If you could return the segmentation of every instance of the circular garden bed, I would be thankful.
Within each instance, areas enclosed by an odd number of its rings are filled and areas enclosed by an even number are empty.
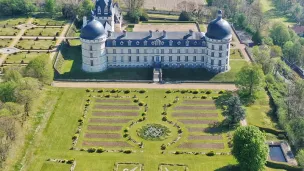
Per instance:
[[[163,125],[159,124],[148,124],[139,129],[138,132],[140,137],[146,140],[155,141],[160,141],[165,139],[169,136],[171,132],[170,129]]]

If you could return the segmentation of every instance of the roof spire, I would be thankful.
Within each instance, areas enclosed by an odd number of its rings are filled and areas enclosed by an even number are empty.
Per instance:
[[[218,19],[222,19],[222,10],[219,10],[218,13],[217,17],[218,15]]]

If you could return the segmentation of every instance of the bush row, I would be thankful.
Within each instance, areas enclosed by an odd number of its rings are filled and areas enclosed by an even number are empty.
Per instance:
[[[271,168],[280,169],[284,169],[290,171],[301,171],[304,169],[296,166],[293,166],[288,164],[282,163],[271,161],[267,161],[266,166]]]

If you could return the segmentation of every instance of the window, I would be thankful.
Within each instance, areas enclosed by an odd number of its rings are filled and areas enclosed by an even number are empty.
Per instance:
[[[144,53],[147,54],[148,53],[146,48],[145,50],[144,48]]]
[[[188,48],[187,50],[186,48],[185,53],[188,54],[189,52]]]
[[[93,49],[92,45],[91,47],[90,45],[90,51],[94,50]]]
[[[156,49],[156,53],[159,54],[159,49]]]
[[[108,56],[106,59],[107,63],[109,60]]]
[[[131,54],[131,49],[128,49],[128,53]]]
[[[161,56],[161,62],[164,62],[164,56]]]
[[[124,62],[124,58],[125,57],[121,56],[121,62]]]
[[[172,62],[172,56],[169,56],[169,62]]]
[[[147,56],[144,56],[144,62],[147,62]]]
[[[214,65],[214,60],[212,59],[211,61],[211,65]]]
[[[219,59],[218,65],[221,66],[222,65],[222,61],[220,60]]]
[[[136,48],[136,53],[139,54],[140,53],[138,48],[137,50]]]
[[[214,57],[214,52],[212,52],[211,55],[211,57]]]
[[[113,49],[113,54],[116,54],[116,49]]]
[[[90,53],[90,58],[93,58],[93,53]]]
[[[219,53],[219,57],[222,57],[222,53]]]
[[[114,62],[118,61],[116,60],[116,56],[113,56],[113,62]]]
[[[204,62],[204,56],[201,56],[201,62]]]
[[[196,54],[197,53],[197,49],[194,49],[194,53]]]
[[[131,56],[129,56],[128,59],[129,62],[131,62]]]
[[[154,62],[154,56],[152,56],[152,62]]]
[[[228,64],[228,59],[226,59],[226,64]]]
[[[196,62],[196,56],[194,56],[193,59],[194,62]]]
[[[212,50],[214,50],[214,45],[212,45]]]
[[[220,45],[219,48],[219,50],[223,51],[222,50],[222,45]]]
[[[202,54],[206,53],[205,52],[205,49],[202,49]]]
[[[161,49],[161,54],[164,54],[164,49]]]
[[[180,54],[181,53],[179,48],[178,50],[177,48],[177,53]]]
[[[93,60],[90,61],[92,67],[94,64]]]
[[[180,62],[180,56],[177,56],[177,62]]]
[[[169,49],[169,53],[172,54],[172,49]]]
[[[139,62],[139,56],[137,56],[136,61]]]
[[[185,56],[185,61],[188,62],[188,56]]]
[[[123,48],[122,50],[121,48],[121,54],[125,53],[124,52]]]

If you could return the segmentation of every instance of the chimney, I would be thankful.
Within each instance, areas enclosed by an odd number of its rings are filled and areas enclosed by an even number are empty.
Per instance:
[[[163,31],[163,37],[164,39],[167,35],[166,31],[164,29]]]
[[[123,37],[126,37],[127,35],[127,31],[125,30],[123,30]]]
[[[217,17],[219,18],[217,19],[222,19],[222,10],[219,10],[218,13]]]
[[[83,26],[84,28],[87,24],[87,17],[85,15],[83,18]]]
[[[152,37],[152,32],[153,31],[149,30],[149,37]]]

